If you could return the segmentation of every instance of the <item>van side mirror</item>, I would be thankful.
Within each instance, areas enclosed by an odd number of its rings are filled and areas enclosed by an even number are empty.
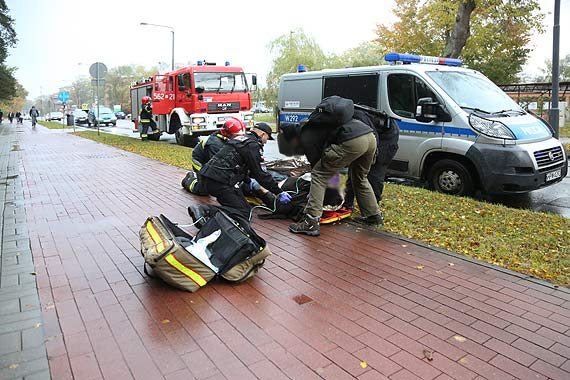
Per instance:
[[[439,102],[435,101],[430,97],[419,98],[416,108],[415,120],[422,122],[429,122],[433,121],[440,122],[448,122],[452,120],[451,116],[445,111]]]
[[[206,89],[202,86],[198,86],[195,88],[196,92],[196,93],[200,94],[204,92],[205,90]]]
[[[255,86],[257,85],[257,77],[254,73],[254,75],[252,75],[252,85]]]

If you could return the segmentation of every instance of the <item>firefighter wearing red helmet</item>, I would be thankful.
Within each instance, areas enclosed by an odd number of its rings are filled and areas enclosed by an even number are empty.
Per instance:
[[[216,132],[212,134],[207,138],[202,140],[194,148],[192,154],[192,164],[193,172],[188,172],[182,182],[182,187],[188,191],[196,195],[208,195],[200,179],[200,173],[202,166],[208,162],[224,145],[227,141],[235,136],[244,134],[246,130],[245,124],[240,120],[234,117],[230,117],[225,122],[221,128]]]
[[[142,125],[141,134],[141,138],[144,142],[149,139],[148,129],[151,128],[151,139],[158,140],[160,136],[160,132],[157,127],[155,122],[152,117],[152,109],[151,98],[148,96],[143,96],[141,100],[140,122]]]
[[[280,187],[270,174],[261,166],[263,146],[269,139],[273,140],[271,127],[265,123],[258,123],[246,134],[237,136],[229,140],[201,169],[201,177],[208,194],[216,197],[219,203],[225,207],[231,207],[248,221],[251,207],[246,200],[243,191],[235,185],[242,182],[252,189],[260,185],[274,194],[278,196],[280,202],[284,204],[291,202],[291,196],[286,192],[281,191]]]

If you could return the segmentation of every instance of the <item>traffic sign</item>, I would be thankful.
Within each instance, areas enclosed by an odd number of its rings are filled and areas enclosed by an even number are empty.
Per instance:
[[[91,81],[91,85],[94,86],[104,86],[105,84],[105,79],[92,79]]]
[[[90,66],[89,71],[93,79],[103,79],[107,71],[107,67],[103,63],[99,62],[96,62]]]
[[[69,92],[67,91],[60,91],[58,95],[58,99],[62,102],[67,102],[69,100],[70,96]]]

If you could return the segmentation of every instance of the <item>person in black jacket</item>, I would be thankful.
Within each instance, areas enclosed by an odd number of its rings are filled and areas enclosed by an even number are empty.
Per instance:
[[[240,182],[247,184],[252,188],[258,184],[277,195],[280,202],[286,204],[290,202],[291,196],[286,192],[281,191],[276,181],[272,178],[271,174],[263,169],[261,165],[261,154],[263,146],[271,138],[271,127],[265,123],[257,123],[251,131],[242,136],[238,136],[228,141],[201,169],[201,174],[205,188],[210,195],[215,196],[222,206],[233,208],[248,220],[251,208],[240,188],[235,186]]]
[[[388,120],[386,116],[378,114],[374,115],[361,109],[355,109],[354,114],[354,118],[359,120],[368,125],[376,132],[377,144],[377,155],[375,163],[371,167],[367,177],[370,183],[377,202],[381,201],[387,169],[398,149],[399,129],[396,123],[392,118]],[[349,175],[346,183],[343,208],[352,210],[354,207],[354,192],[349,170]]]
[[[312,167],[310,194],[305,210],[305,215],[300,221],[289,226],[290,232],[312,236],[320,235],[319,220],[322,214],[323,203],[325,191],[331,177],[344,168],[349,167],[356,197],[359,205],[362,217],[357,220],[367,224],[381,224],[383,220],[367,176],[371,166],[375,159],[377,147],[376,138],[371,128],[359,120],[353,119],[354,107],[352,100],[335,96],[331,96],[322,101],[301,127],[299,141]]]
[[[140,114],[140,121],[142,125],[141,136],[141,140],[145,141],[149,139],[148,132],[149,126],[151,129],[151,134],[155,135],[161,133],[156,126],[156,124],[152,117],[152,109],[151,98],[148,96],[143,96],[141,100],[142,104]]]
[[[240,135],[245,133],[245,126],[242,121],[234,117],[230,117],[225,121],[223,126],[218,131],[213,133],[193,148],[192,155],[192,164],[193,172],[188,172],[182,182],[182,187],[191,193],[197,195],[209,195],[200,179],[200,172],[203,166],[224,146],[227,141],[235,136]]]

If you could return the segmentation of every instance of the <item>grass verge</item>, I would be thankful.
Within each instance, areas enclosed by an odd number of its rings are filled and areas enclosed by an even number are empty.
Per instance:
[[[254,116],[254,120],[257,122],[276,123],[276,118],[274,114],[272,113],[255,113]]]
[[[38,124],[50,129],[56,129],[73,128],[73,126],[69,126],[69,127],[65,124],[61,122],[41,121],[37,121]]]
[[[570,286],[570,221],[558,215],[521,210],[475,200],[470,198],[450,196],[419,188],[386,183],[381,207],[385,213],[386,221],[384,228],[387,231],[468,256],[522,273],[540,278],[564,286]],[[191,160],[191,149],[175,145],[152,142],[144,142],[132,138],[102,133],[98,136],[96,132],[88,131],[74,134],[170,164],[190,170]]]
[[[101,132],[98,136],[96,131],[71,132],[71,134],[89,139],[127,151],[139,154],[146,157],[189,170],[192,170],[191,163],[191,159],[192,149],[178,145],[161,143],[153,141],[144,141],[128,137]]]

